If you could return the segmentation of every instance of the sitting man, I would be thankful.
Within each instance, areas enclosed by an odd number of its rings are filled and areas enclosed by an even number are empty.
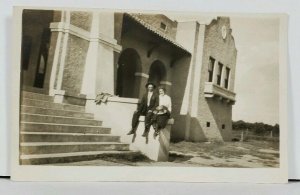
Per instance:
[[[147,83],[145,87],[147,88],[147,93],[145,93],[139,103],[137,111],[134,112],[132,119],[132,127],[128,134],[127,135],[135,134],[139,123],[139,118],[141,115],[145,116],[145,128],[144,132],[142,136],[146,138],[150,130],[151,123],[153,112],[153,111],[158,105],[158,97],[155,93],[154,90],[156,86],[152,83]]]

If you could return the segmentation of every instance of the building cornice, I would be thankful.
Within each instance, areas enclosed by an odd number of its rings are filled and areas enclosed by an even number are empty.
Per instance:
[[[96,37],[91,36],[91,34],[90,32],[83,29],[75,26],[71,24],[63,22],[55,22],[50,24],[50,28],[52,32],[59,32],[68,33],[70,34],[91,42],[95,42],[95,41],[107,46],[111,47],[114,51],[119,52],[122,50],[122,46],[117,44],[117,40],[116,40],[101,33]]]

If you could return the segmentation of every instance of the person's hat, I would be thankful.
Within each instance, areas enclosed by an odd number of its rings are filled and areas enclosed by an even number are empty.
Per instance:
[[[145,86],[147,89],[148,85],[152,85],[155,89],[156,87],[156,85],[154,83],[150,82],[148,82]]]

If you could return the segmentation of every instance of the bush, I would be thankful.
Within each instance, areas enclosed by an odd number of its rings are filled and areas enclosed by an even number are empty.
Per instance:
[[[273,132],[273,136],[279,136],[279,130],[280,132],[279,124],[275,124],[274,126],[260,122],[252,123],[246,122],[242,120],[238,120],[240,121],[233,121],[232,124],[233,130],[244,130],[248,129],[250,131],[254,134],[259,135],[268,135],[272,132]]]

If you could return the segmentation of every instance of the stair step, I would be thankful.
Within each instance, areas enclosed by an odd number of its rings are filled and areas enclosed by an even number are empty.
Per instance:
[[[83,106],[73,105],[71,104],[55,103],[47,101],[32,99],[26,98],[22,98],[21,101],[21,105],[32,106],[38,107],[49,108],[58,110],[62,110],[75,111],[83,112],[85,111],[85,107]]]
[[[99,159],[104,157],[105,156],[113,156],[118,155],[116,156],[127,155],[136,155],[140,154],[139,152],[131,151],[88,151],[86,152],[82,152],[62,153],[47,154],[27,155],[22,155],[20,156],[21,164],[24,165],[31,165],[48,164],[61,163],[65,163],[83,161]]]
[[[24,92],[24,91],[29,92],[37,93],[42,94],[46,94],[46,92],[44,88],[39,88],[31,86],[22,85],[21,87],[21,91]]]
[[[21,154],[43,154],[64,153],[77,152],[92,151],[127,151],[129,150],[129,146],[128,144],[113,142],[30,142],[26,143],[22,142],[24,143],[20,143],[20,146]]]
[[[61,116],[65,116],[81,118],[93,119],[93,116],[95,116],[91,113],[87,113],[75,111],[62,110],[58,110],[54,109],[46,108],[31,106],[23,106],[25,105],[21,106],[21,113],[28,113],[37,114],[50,115]]]
[[[57,116],[49,115],[31,114],[27,113],[21,113],[21,117],[20,119],[21,121],[32,122],[41,122],[48,123],[67,124],[86,125],[100,126],[102,125],[102,121],[98,121],[93,119],[77,118],[73,117]]]
[[[103,134],[109,134],[111,131],[111,129],[106,127],[96,126],[86,125],[62,124],[46,123],[26,122],[21,122],[20,125],[20,129],[21,131],[32,132],[51,132],[70,133],[84,133]]]
[[[121,141],[119,136],[115,136],[104,134],[93,134],[73,133],[61,133],[41,132],[21,132],[20,136],[21,140],[21,142],[117,142]]]
[[[39,93],[30,92],[26,91],[22,91],[21,94],[21,96],[22,98],[33,99],[47,101],[53,102],[54,98],[55,97]]]

